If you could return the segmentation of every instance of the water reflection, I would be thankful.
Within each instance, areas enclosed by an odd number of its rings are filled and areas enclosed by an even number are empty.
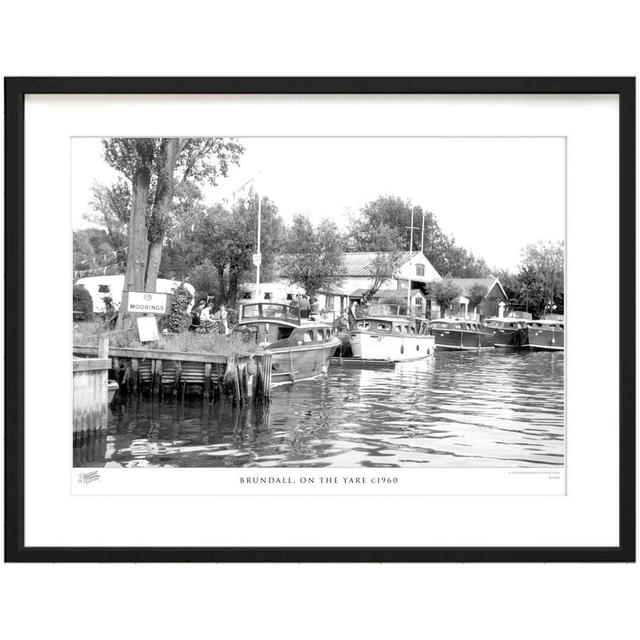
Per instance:
[[[103,436],[75,444],[73,466],[171,466],[236,467],[243,466],[304,467],[509,466],[563,465],[564,453],[564,355],[560,353],[451,353],[443,353],[422,362],[398,364],[395,369],[355,369],[333,366],[328,377],[276,388],[268,406],[235,408],[226,402],[211,404],[198,399],[153,402],[134,396],[121,403],[116,396],[110,407],[109,428]]]

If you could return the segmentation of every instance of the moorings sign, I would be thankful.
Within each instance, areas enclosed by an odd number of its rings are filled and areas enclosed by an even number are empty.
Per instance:
[[[128,313],[163,314],[168,313],[169,303],[169,294],[161,293],[137,292],[130,291],[122,293],[126,300],[126,304],[125,308]]]

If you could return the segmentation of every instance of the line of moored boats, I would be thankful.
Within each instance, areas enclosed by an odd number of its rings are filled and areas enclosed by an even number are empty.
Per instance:
[[[349,331],[349,341],[354,360],[396,362],[418,360],[433,355],[436,350],[478,351],[499,348],[558,351],[564,350],[564,318],[558,315],[549,315],[537,320],[523,313],[480,321],[462,318],[443,318],[431,321],[407,316],[392,316],[370,312],[366,316],[354,318]],[[272,354],[272,380],[274,384],[312,378],[327,372],[333,355],[343,344],[330,323],[316,319],[302,319],[298,308],[286,304],[261,302],[239,304],[237,329],[246,339]]]

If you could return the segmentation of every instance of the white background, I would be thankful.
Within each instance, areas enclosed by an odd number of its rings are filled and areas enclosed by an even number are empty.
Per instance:
[[[73,161],[73,135],[169,135],[179,129],[186,135],[217,135],[232,131],[273,135],[566,135],[569,161],[567,167],[568,228],[565,313],[568,329],[566,352],[568,492],[564,497],[561,477],[496,474],[482,469],[450,470],[396,470],[399,482],[389,491],[373,484],[362,487],[363,498],[353,497],[354,487],[293,486],[304,496],[281,498],[283,487],[238,487],[239,470],[215,469],[104,470],[102,479],[81,491],[102,496],[70,495],[71,441],[71,380],[71,334],[68,311],[48,318],[48,331],[42,331],[42,317],[26,312],[25,467],[25,541],[28,546],[144,546],[261,546],[612,546],[618,543],[618,443],[617,439],[618,357],[616,325],[607,327],[607,347],[599,350],[594,368],[593,327],[582,319],[581,306],[597,291],[607,291],[609,305],[617,309],[617,272],[594,268],[594,247],[599,246],[599,259],[617,265],[618,113],[616,96],[213,96],[27,96],[26,100],[25,175],[26,291],[38,291],[38,303],[44,308],[71,309],[71,288],[67,286],[69,261],[42,259],[53,244],[62,256],[71,256],[71,165]],[[43,352],[56,364],[56,376],[39,386]],[[341,499],[307,498],[307,492],[335,495]],[[41,288],[43,267],[49,282],[60,284]],[[546,188],[531,174],[531,188]],[[130,497],[116,500],[109,496],[125,491]],[[224,497],[237,493],[244,495],[241,502]],[[601,224],[603,211],[609,213],[607,225]],[[459,494],[449,501],[440,494]],[[148,499],[155,487],[161,495]]]
[[[425,3],[324,3],[304,12],[300,3],[218,3],[102,3],[90,11],[86,3],[22,3],[3,10],[3,32],[0,42],[3,73],[10,75],[346,75],[636,75],[639,70],[634,3],[544,2],[518,7],[512,2],[475,2],[435,3],[436,10]],[[510,638],[631,636],[638,627],[636,608],[640,575],[637,566],[490,565],[422,566],[56,566],[2,566],[1,620],[10,637],[112,638],[115,634],[125,637],[307,637],[439,637]],[[137,29],[141,24],[152,34],[147,41]]]

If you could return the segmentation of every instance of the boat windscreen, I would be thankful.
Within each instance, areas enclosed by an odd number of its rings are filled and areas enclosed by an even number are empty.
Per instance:
[[[287,305],[271,303],[258,303],[242,305],[241,310],[241,318],[244,320],[267,319],[280,319],[300,325],[300,313],[298,309]]]

